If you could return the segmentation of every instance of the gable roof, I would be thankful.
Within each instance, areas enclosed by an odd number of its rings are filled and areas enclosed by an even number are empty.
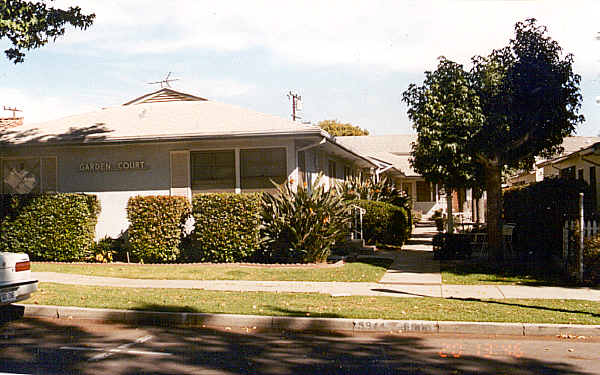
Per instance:
[[[27,124],[0,134],[0,143],[7,145],[28,145],[57,143],[70,144],[140,141],[179,140],[186,139],[246,136],[293,135],[327,135],[318,126],[294,122],[283,118],[184,94],[184,98],[168,101],[154,100],[168,94],[175,96],[181,94],[169,89],[163,89],[130,101],[127,105],[110,107],[95,111],[35,124]]]
[[[161,88],[161,89],[151,93],[144,95],[132,100],[125,103],[122,105],[127,105],[147,103],[163,102],[178,101],[206,101],[207,99],[200,97],[180,92],[167,88]]]
[[[565,137],[563,140],[562,146],[565,150],[561,153],[556,155],[552,158],[546,159],[542,159],[536,162],[536,166],[541,167],[546,165],[564,160],[568,158],[572,155],[576,154],[580,151],[585,150],[591,147],[600,142],[600,137],[570,136],[572,137]]]
[[[356,151],[357,153],[368,156],[373,159],[385,162],[409,177],[416,177],[420,175],[414,171],[409,161],[411,148],[411,144],[417,140],[417,134],[398,134],[396,135],[372,136],[341,136],[335,138],[337,142]]]

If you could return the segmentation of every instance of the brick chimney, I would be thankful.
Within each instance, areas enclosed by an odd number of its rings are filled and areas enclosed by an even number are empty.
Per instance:
[[[11,117],[9,118],[0,118],[0,131],[12,128],[18,126],[22,125],[23,123],[24,118],[22,117]]]

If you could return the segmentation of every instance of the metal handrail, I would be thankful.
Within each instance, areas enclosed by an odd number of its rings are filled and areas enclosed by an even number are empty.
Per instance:
[[[365,209],[356,205],[351,205],[350,208],[353,209],[353,227],[351,231],[351,239],[356,240],[356,239],[363,240],[363,216],[366,212]],[[358,212],[358,215],[355,213]]]

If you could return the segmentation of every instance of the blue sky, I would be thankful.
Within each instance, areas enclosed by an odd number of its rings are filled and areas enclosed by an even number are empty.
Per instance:
[[[434,69],[439,55],[468,65],[472,55],[483,55],[506,45],[512,36],[514,23],[532,16],[548,27],[550,36],[575,57],[575,69],[582,77],[583,109],[587,121],[577,129],[579,135],[600,135],[600,106],[595,101],[600,95],[600,41],[595,39],[600,29],[597,18],[600,13],[600,1],[477,1],[473,0],[453,1],[226,1],[175,0],[156,2],[136,0],[89,0],[79,3],[85,12],[96,12],[96,23],[86,31],[68,30],[67,35],[43,48],[29,53],[24,63],[16,65],[0,59],[0,105],[16,106],[23,109],[26,122],[37,122],[120,104],[159,88],[146,83],[162,79],[169,72],[181,80],[172,83],[173,89],[271,114],[289,118],[291,108],[286,92],[296,90],[303,98],[303,119],[314,122],[326,119],[336,119],[363,127],[376,135],[413,132],[400,96],[410,83],[422,83],[424,70]],[[56,0],[56,7],[77,4],[75,0]],[[0,42],[1,50],[8,48],[8,43]]]

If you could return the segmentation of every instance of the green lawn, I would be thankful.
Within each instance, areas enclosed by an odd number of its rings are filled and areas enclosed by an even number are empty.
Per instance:
[[[574,283],[552,267],[548,266],[533,267],[529,265],[510,264],[500,267],[488,262],[484,263],[458,260],[460,261],[441,261],[440,266],[443,284],[458,284],[467,285],[490,284],[526,285],[539,286],[574,286]]]
[[[32,263],[32,272],[52,272],[114,277],[142,279],[170,279],[193,280],[244,280],[267,281],[327,281],[350,282],[376,282],[381,278],[391,263],[392,259],[372,258],[365,258],[358,261],[347,263],[340,267],[318,268],[294,267],[277,267],[271,268],[234,265],[216,265],[184,264],[162,265],[122,264],[67,264]]]
[[[324,294],[302,293],[232,292],[179,289],[113,288],[40,283],[38,291],[24,303],[37,304],[138,310],[246,314],[284,316],[296,316],[417,320],[475,321],[490,322],[515,322],[577,324],[600,324],[600,302],[569,300],[491,300],[425,298],[371,297],[359,296],[333,297]]]

